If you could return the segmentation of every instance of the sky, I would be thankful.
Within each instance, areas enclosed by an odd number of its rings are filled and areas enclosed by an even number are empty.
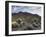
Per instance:
[[[13,5],[12,8],[12,13],[17,13],[21,11],[24,12],[26,12],[39,15],[40,17],[41,15],[41,7],[33,6],[17,6]]]

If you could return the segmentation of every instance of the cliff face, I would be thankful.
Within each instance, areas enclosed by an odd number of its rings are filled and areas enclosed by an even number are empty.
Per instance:
[[[25,12],[21,12],[17,13],[12,13],[12,29],[13,31],[20,30],[37,30],[41,29],[41,16],[37,15],[38,14],[33,14]]]

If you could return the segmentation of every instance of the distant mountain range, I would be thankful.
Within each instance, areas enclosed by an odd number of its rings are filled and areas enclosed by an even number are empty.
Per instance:
[[[12,16],[18,15],[22,15],[31,16],[29,15],[34,16],[38,16],[40,15],[30,13],[26,12],[20,12],[16,13],[12,13]]]

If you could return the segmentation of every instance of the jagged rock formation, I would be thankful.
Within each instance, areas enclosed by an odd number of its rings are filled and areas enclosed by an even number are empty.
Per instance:
[[[41,29],[41,16],[37,15],[38,14],[33,14],[25,12],[21,12],[17,13],[12,13],[12,29],[13,31],[20,30],[37,30]]]

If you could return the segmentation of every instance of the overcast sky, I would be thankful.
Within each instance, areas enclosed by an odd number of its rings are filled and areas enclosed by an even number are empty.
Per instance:
[[[17,13],[21,11],[24,12],[28,12],[33,14],[37,14],[41,16],[41,7],[33,6],[14,6],[16,5],[12,6],[12,13]]]

